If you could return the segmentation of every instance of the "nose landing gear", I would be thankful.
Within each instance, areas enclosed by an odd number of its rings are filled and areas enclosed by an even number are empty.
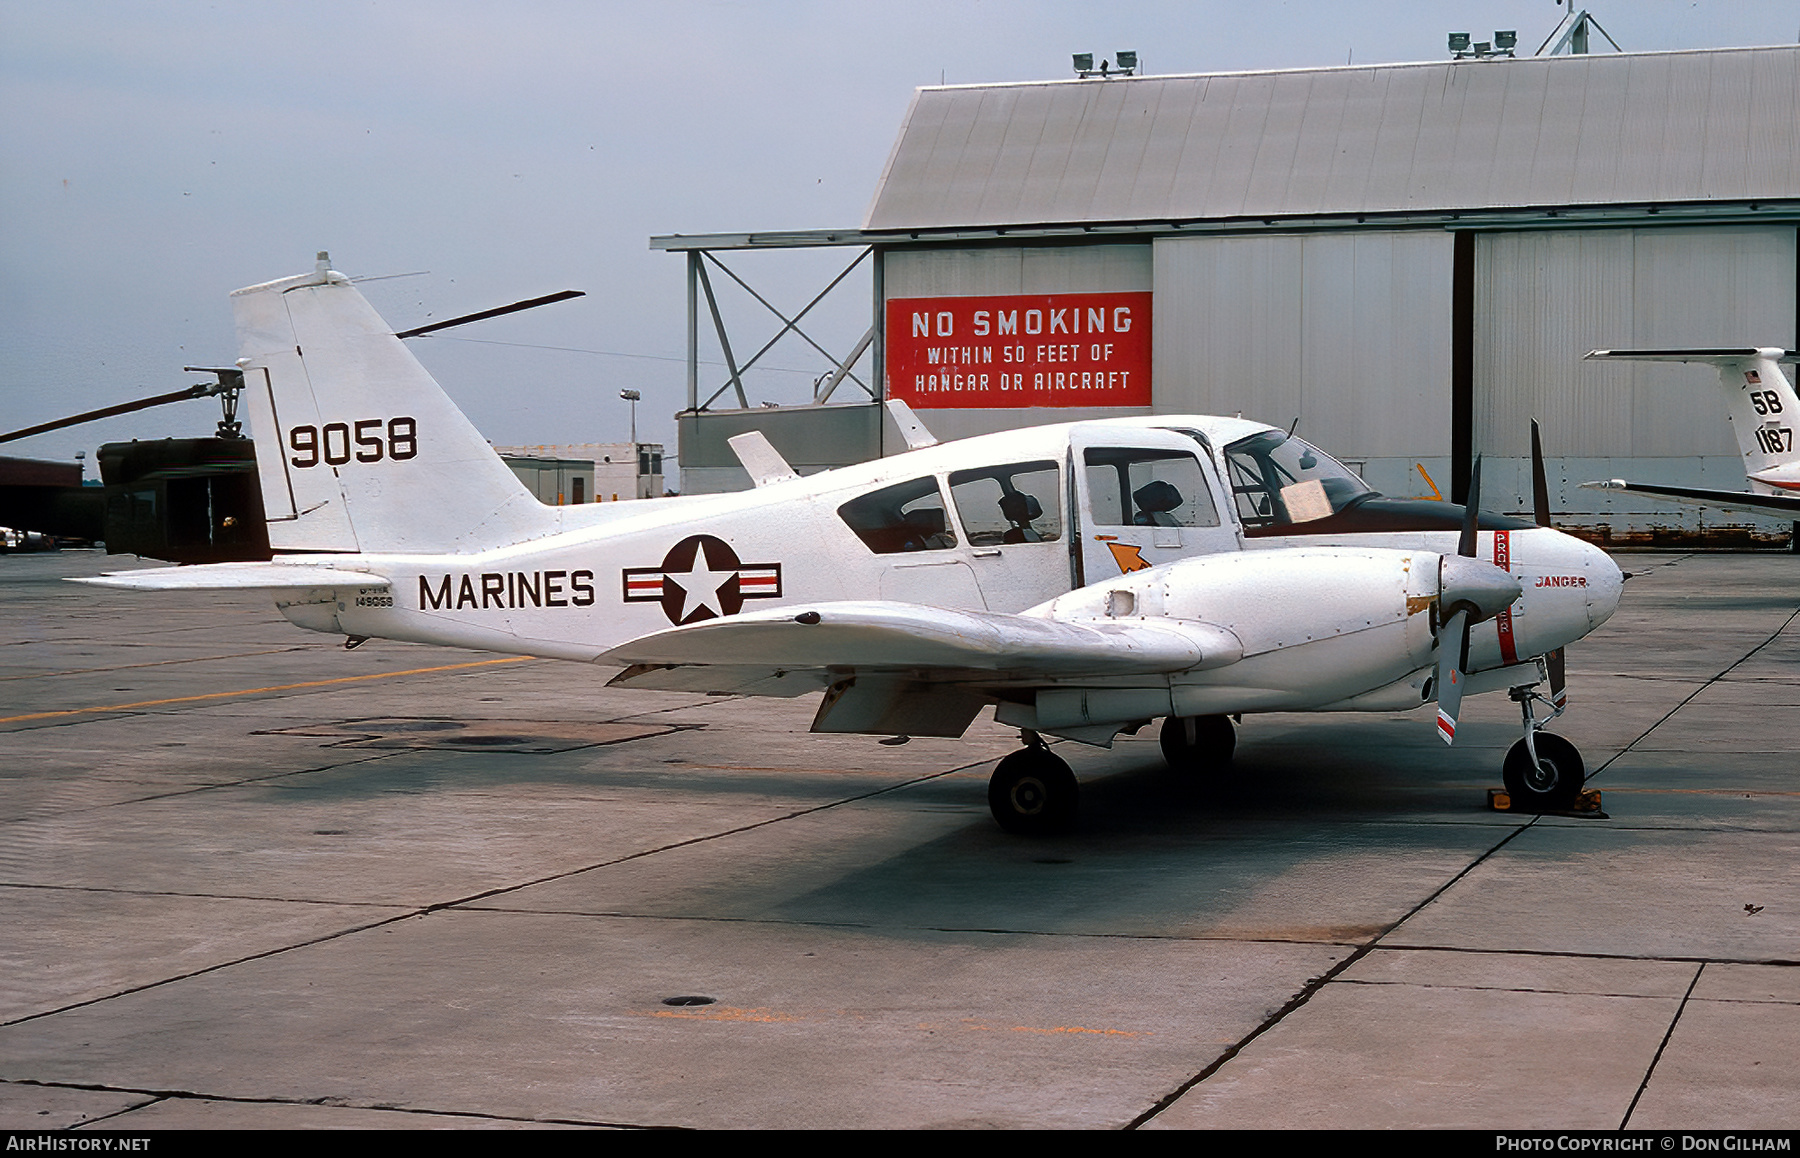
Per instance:
[[[1585,770],[1578,750],[1568,740],[1540,730],[1562,712],[1563,708],[1538,694],[1533,685],[1509,689],[1509,697],[1522,706],[1524,737],[1509,749],[1503,764],[1502,778],[1514,810],[1540,813],[1570,811],[1576,804],[1585,781]],[[1551,714],[1542,720],[1536,718],[1534,708],[1536,701],[1551,706]]]

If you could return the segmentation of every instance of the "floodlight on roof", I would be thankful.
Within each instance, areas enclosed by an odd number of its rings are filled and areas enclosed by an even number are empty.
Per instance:
[[[1073,68],[1081,78],[1087,78],[1094,70],[1094,58],[1092,53],[1072,54]]]
[[[1448,36],[1448,46],[1450,51],[1459,57],[1470,50],[1471,36],[1468,32],[1450,32]]]
[[[1494,44],[1497,49],[1510,52],[1517,45],[1517,30],[1499,30],[1494,33]]]
[[[1134,75],[1138,68],[1138,53],[1134,51],[1120,51],[1115,54],[1117,66],[1121,72],[1127,75]]]

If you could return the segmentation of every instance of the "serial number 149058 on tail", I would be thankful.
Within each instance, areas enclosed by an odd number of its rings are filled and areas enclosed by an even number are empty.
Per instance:
[[[1473,485],[1468,506],[1381,497],[1322,451],[1275,428],[1239,419],[1169,415],[1040,426],[938,445],[901,403],[889,403],[912,449],[903,454],[800,478],[759,434],[732,440],[756,487],[739,493],[549,508],[527,491],[347,278],[321,261],[317,271],[240,290],[232,298],[274,560],[116,573],[89,582],[136,589],[266,588],[289,620],[313,630],[579,661],[614,667],[613,686],[785,697],[821,692],[814,732],[957,736],[986,708],[1026,741],[994,771],[988,799],[998,823],[1020,833],[1066,829],[1077,815],[1078,782],[1043,736],[1102,745],[1159,717],[1168,761],[1187,770],[1228,763],[1235,743],[1231,716],[1268,711],[1397,711],[1435,703],[1434,729],[1450,743],[1464,695],[1507,689],[1521,705],[1523,735],[1502,770],[1517,805],[1548,810],[1571,806],[1584,778],[1576,749],[1540,728],[1562,710],[1561,649],[1600,625],[1617,606],[1622,574],[1602,551],[1540,523],[1480,514]]]

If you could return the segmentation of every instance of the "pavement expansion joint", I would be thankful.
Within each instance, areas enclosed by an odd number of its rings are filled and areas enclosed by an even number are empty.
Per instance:
[[[1619,1125],[1620,1130],[1627,1129],[1638,1104],[1666,1050],[1670,1041],[1705,968],[1703,963],[1698,966],[1665,1030],[1662,1038],[1644,1073]]]
[[[258,657],[303,651],[308,649],[300,647],[286,647],[246,652],[238,652],[127,664],[0,676],[0,682],[30,679],[45,679],[80,675],[101,674],[110,672]]]
[[[0,1028],[38,1020],[81,1008],[95,1005],[131,994],[159,988],[192,978],[214,973],[252,961],[261,960],[405,920],[420,915],[417,911],[409,911],[269,949],[218,962],[199,968],[122,988],[113,992],[13,1018],[0,1021]]]
[[[177,1101],[199,1101],[243,1105],[312,1106],[419,1115],[465,1120],[622,1129],[682,1129],[676,1127],[601,1120],[512,1115],[413,1106],[384,1102],[368,1102],[332,1095],[309,1098],[256,1097],[215,1093],[186,1089],[157,1089],[0,1076],[0,1082],[50,1089],[143,1096],[146,1101],[82,1121],[78,1127],[85,1129],[162,1102]]]
[[[1161,1113],[1235,1057],[1254,1040],[1270,1030],[1291,1014],[1303,1007],[1328,984],[1378,948],[1383,940],[1439,898],[1532,825],[1528,823],[1514,829],[1466,865],[1401,916],[1351,952],[1324,973],[1308,980],[1301,990],[1202,1070],[1175,1089],[1168,1092],[1152,1106],[1130,1122],[1125,1128],[1135,1130]]]
[[[99,802],[56,810],[44,814],[6,818],[2,823],[39,823],[48,817],[63,817],[131,805],[190,796],[213,791],[259,785],[280,787],[279,780],[339,770],[399,755],[399,751],[382,751],[375,754],[309,768],[285,770],[268,774],[209,784],[194,785],[146,795]]]
[[[391,910],[412,907],[391,902],[352,900],[335,900],[256,894],[242,894],[152,889],[135,889],[111,886],[45,884],[32,882],[0,881],[0,888],[34,889],[50,891],[125,896],[238,901],[262,903],[308,905],[330,908],[367,908]]]

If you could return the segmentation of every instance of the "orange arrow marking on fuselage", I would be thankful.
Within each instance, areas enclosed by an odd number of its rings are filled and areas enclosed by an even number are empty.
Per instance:
[[[1152,567],[1152,563],[1142,557],[1139,546],[1109,541],[1106,545],[1121,568],[1121,573],[1128,573]]]

